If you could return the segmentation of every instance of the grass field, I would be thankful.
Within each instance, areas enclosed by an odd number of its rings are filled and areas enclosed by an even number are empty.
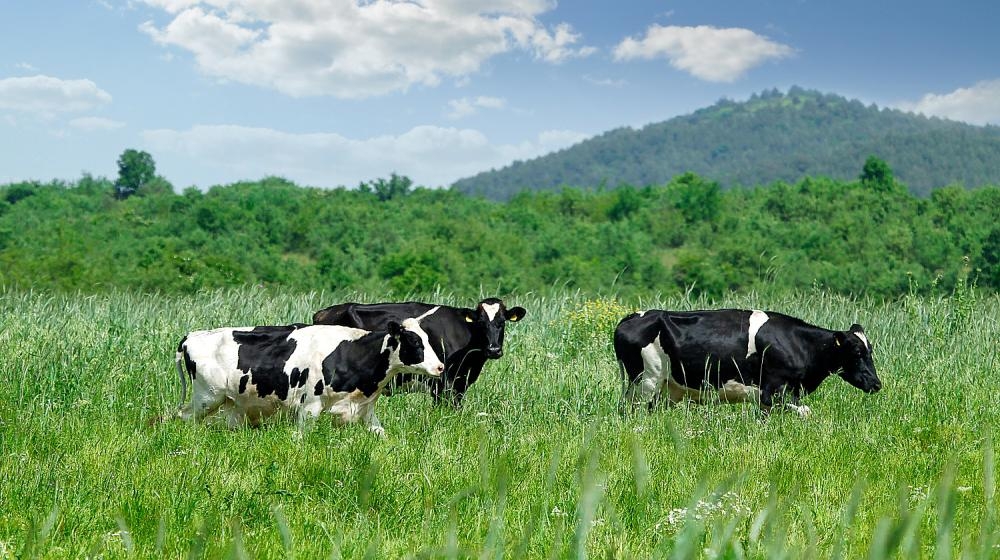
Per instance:
[[[679,406],[622,417],[617,412],[620,384],[609,337],[619,317],[641,307],[684,309],[709,306],[680,297],[640,303],[589,299],[576,295],[507,298],[529,310],[525,320],[508,328],[505,357],[489,364],[460,411],[433,407],[424,394],[381,399],[377,410],[389,436],[381,441],[360,424],[339,428],[322,421],[297,441],[292,422],[272,422],[262,428],[233,431],[176,422],[149,425],[149,419],[174,412],[180,392],[172,358],[179,337],[189,330],[214,326],[283,323],[308,320],[314,310],[344,298],[317,294],[279,294],[249,288],[190,296],[152,296],[127,293],[69,296],[18,292],[0,293],[0,557],[154,557],[439,558],[908,558],[997,557],[1000,553],[992,437],[1000,407],[998,364],[1000,300],[966,292],[933,299],[910,297],[884,303],[822,294],[736,295],[711,307],[752,307],[786,312],[825,327],[843,329],[859,321],[875,345],[875,361],[885,389],[869,397],[834,376],[803,401],[814,410],[809,420],[779,413],[764,420],[753,406]]]

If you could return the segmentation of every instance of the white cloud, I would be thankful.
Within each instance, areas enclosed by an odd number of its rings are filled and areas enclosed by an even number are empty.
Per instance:
[[[639,58],[643,59],[666,58],[672,66],[707,81],[718,82],[731,82],[741,77],[746,71],[767,61],[790,57],[795,51],[791,47],[775,42],[744,28],[718,28],[710,26],[687,27],[651,25],[643,38],[628,37],[617,45],[613,54],[616,61],[625,61]]]
[[[21,70],[24,70],[28,72],[36,72],[39,70],[34,66],[27,62],[20,62],[15,64],[15,67]]]
[[[331,187],[340,185],[355,186],[360,182],[387,176],[394,171],[411,177],[417,184],[429,186],[446,186],[458,179],[520,159],[532,158],[582,140],[588,135],[570,131],[545,131],[535,139],[515,144],[494,144],[478,130],[427,126],[418,126],[402,134],[353,139],[334,133],[290,133],[277,130],[230,125],[197,126],[184,131],[165,129],[143,131],[144,147],[154,154],[164,175],[176,184],[191,184],[195,178],[179,176],[196,168],[203,170],[197,177],[219,183],[277,175],[291,179],[301,184]]]
[[[448,101],[450,109],[447,116],[452,119],[457,119],[467,117],[476,114],[481,108],[490,109],[503,109],[506,105],[506,100],[502,98],[485,96],[480,96],[473,98],[465,97]]]
[[[903,110],[916,112],[931,116],[936,116],[978,125],[993,124],[1000,125],[1000,79],[979,82],[968,88],[960,88],[945,94],[926,94],[919,101],[898,103],[896,107]]]
[[[125,123],[102,117],[87,116],[73,119],[69,121],[69,125],[75,128],[88,131],[97,131],[112,130],[124,127]]]
[[[584,75],[583,79],[589,83],[600,86],[620,88],[626,85],[627,81],[623,79],[599,78],[589,75]]]
[[[594,53],[591,47],[575,47],[581,37],[565,22],[548,29],[536,17],[554,7],[554,2],[539,0],[427,0],[399,1],[336,0],[144,0],[170,14],[170,21],[161,27],[149,20],[139,27],[157,43],[191,52],[201,72],[216,78],[271,88],[293,96],[330,95],[345,98],[361,98],[403,90],[415,85],[436,86],[443,77],[459,80],[477,71],[489,58],[518,49],[532,53],[536,59],[553,63]]]
[[[41,75],[29,77],[19,77],[0,79],[0,109],[8,109],[46,115],[50,115],[61,112],[77,112],[89,110],[112,101],[111,95],[97,86],[94,82],[85,79],[67,80]]]

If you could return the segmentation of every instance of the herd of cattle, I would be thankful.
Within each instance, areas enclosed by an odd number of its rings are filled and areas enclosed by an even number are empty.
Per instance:
[[[370,304],[344,303],[315,312],[312,325],[300,324],[205,330],[188,333],[178,344],[176,363],[182,386],[179,419],[203,419],[218,414],[231,426],[254,425],[279,410],[289,411],[303,421],[327,412],[343,423],[365,422],[374,433],[385,434],[373,408],[380,395],[406,390],[428,391],[436,402],[459,406],[468,388],[479,378],[486,361],[502,357],[506,323],[523,320],[527,312],[521,307],[507,308],[500,299],[488,298],[472,309],[415,302]],[[671,404],[686,399],[697,401],[756,402],[768,413],[776,403],[806,417],[811,411],[798,400],[816,389],[824,379],[835,373],[852,385],[870,394],[882,388],[872,360],[872,346],[859,324],[845,331],[831,331],[783,314],[762,311],[718,310],[683,312],[654,310],[630,314],[620,321],[612,338],[624,385],[622,406],[652,406],[665,397]],[[188,378],[193,386],[191,401],[186,402]]]

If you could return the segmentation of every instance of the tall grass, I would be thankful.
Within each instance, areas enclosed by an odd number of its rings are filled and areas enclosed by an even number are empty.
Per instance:
[[[378,299],[364,294],[283,294],[250,288],[185,296],[152,296],[129,293],[69,296],[13,291],[0,296],[0,557],[150,557],[445,558],[989,558],[999,552],[993,438],[1000,395],[997,379],[998,297],[908,297],[885,303],[816,293],[736,296],[712,306],[774,309],[835,329],[859,321],[871,337],[884,390],[869,397],[833,377],[805,401],[815,412],[808,420],[777,414],[765,419],[751,406],[685,405],[622,417],[617,412],[620,384],[608,329],[627,311],[652,307],[683,309],[709,306],[681,296],[643,301],[589,300],[577,294],[510,298],[529,310],[526,320],[508,327],[505,357],[490,364],[459,410],[433,407],[423,394],[383,398],[377,407],[389,437],[381,441],[361,426],[335,427],[321,420],[300,441],[287,421],[236,431],[177,422],[149,423],[174,411],[180,391],[171,359],[179,336],[198,327],[308,322],[313,311],[340,299]],[[448,294],[436,294],[438,301],[461,303]]]

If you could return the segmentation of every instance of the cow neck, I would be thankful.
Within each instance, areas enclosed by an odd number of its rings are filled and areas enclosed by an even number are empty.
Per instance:
[[[811,336],[819,346],[820,350],[813,360],[803,380],[803,388],[808,392],[814,391],[827,378],[842,368],[842,361],[836,347],[835,332],[817,327],[813,327],[817,330],[814,336]]]

